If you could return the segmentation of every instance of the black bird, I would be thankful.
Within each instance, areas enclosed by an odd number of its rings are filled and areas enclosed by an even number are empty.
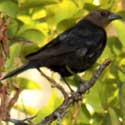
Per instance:
[[[86,16],[74,26],[71,28],[62,33],[42,48],[36,52],[30,54],[26,56],[27,62],[28,63],[24,65],[19,68],[18,68],[11,72],[1,78],[1,80],[11,77],[31,68],[38,68],[43,66],[47,67],[56,72],[60,73],[61,76],[64,77],[72,75],[72,74],[69,70],[69,68],[72,72],[76,73],[84,71],[91,67],[102,53],[105,47],[106,43],[106,39],[107,39],[105,30],[104,29],[110,22],[116,19],[122,18],[118,15],[111,12],[107,10],[93,10]]]

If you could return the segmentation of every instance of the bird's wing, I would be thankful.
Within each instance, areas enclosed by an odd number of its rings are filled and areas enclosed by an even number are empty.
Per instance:
[[[75,41],[73,40],[77,41],[77,37],[75,35],[75,29],[72,30],[71,28],[70,30],[68,30],[65,32],[61,34],[51,41],[46,45],[37,51],[33,53],[27,55],[26,58],[29,60],[33,59],[33,57],[34,59],[37,54],[37,56],[39,55],[43,56],[52,55],[57,55],[69,52],[75,49],[76,47],[74,49],[73,45],[71,48],[71,44],[70,47],[68,44],[69,44],[71,43],[68,41]],[[70,48],[68,49],[66,49],[66,45],[67,46]]]
[[[85,53],[89,50],[85,50],[87,49],[85,48],[89,49],[90,46],[91,48],[91,43],[94,48],[94,45],[101,41],[102,35],[98,35],[98,37],[95,37],[95,34],[98,34],[98,32],[94,32],[88,27],[86,23],[84,24],[86,25],[78,25],[78,24],[73,27],[70,29],[61,34],[56,38],[53,40],[48,44],[36,52],[28,55],[28,56],[25,57],[29,60],[36,60],[40,58],[58,56],[63,54],[67,54],[73,52],[77,50],[80,52],[81,50],[82,54],[87,54]],[[85,55],[81,55],[83,56]]]

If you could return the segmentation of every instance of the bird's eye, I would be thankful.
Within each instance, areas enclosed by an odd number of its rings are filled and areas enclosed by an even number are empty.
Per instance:
[[[106,11],[102,11],[101,13],[101,17],[102,15],[103,17],[108,15],[108,12]]]

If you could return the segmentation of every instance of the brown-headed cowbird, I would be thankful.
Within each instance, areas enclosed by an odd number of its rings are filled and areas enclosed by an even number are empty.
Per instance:
[[[107,39],[105,30],[104,29],[110,22],[116,19],[122,18],[118,15],[111,12],[107,10],[94,10],[91,12],[80,21],[74,26],[66,31],[62,33],[42,48],[36,52],[30,54],[26,56],[27,61],[28,60],[27,64],[26,64],[19,68],[9,73],[3,77],[2,76],[1,80],[11,77],[31,68],[38,68],[43,66],[47,67],[56,72],[60,73],[62,77],[64,77],[72,75],[72,74],[69,70],[69,68],[72,72],[76,73],[84,71],[91,67],[102,53],[105,47],[106,43],[106,39]]]

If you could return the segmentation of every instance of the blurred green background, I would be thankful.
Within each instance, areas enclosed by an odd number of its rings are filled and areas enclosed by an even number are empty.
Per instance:
[[[108,58],[112,60],[111,64],[104,72],[98,80],[94,87],[89,90],[89,92],[84,95],[82,103],[77,105],[75,104],[71,107],[69,111],[63,119],[62,122],[63,125],[125,125],[125,66],[125,7],[125,0],[0,0],[0,11],[4,15],[8,15],[10,18],[10,23],[8,28],[9,46],[10,49],[9,58],[7,58],[5,63],[4,72],[7,72],[14,69],[25,62],[25,55],[34,51],[48,43],[51,40],[57,36],[57,35],[73,25],[80,19],[90,11],[94,9],[100,8],[107,9],[119,14],[123,17],[123,21],[115,21],[106,29],[108,34],[108,40],[107,45],[101,57],[97,62],[95,66],[84,74],[80,75],[85,79],[89,79],[92,73],[95,69],[97,65],[104,61],[104,59]],[[22,103],[17,103],[14,108],[19,112],[25,113],[25,116],[32,116],[37,114],[36,118],[33,121],[33,123],[37,123],[48,114],[52,112],[55,108],[61,104],[63,99],[60,93],[56,91],[56,89],[51,88],[44,90],[45,86],[50,87],[46,80],[41,79],[41,76],[33,70],[31,72],[29,71],[19,77],[12,78],[10,83],[14,81],[18,86],[22,87],[23,91],[28,90],[30,94],[26,97],[21,98]],[[39,91],[36,95],[40,97],[42,101],[35,102],[39,104],[39,109],[37,106],[36,108],[31,106],[34,101],[31,94],[32,90]],[[28,107],[23,101],[23,98],[29,99],[32,98]],[[77,87],[72,79],[69,80],[73,83],[73,88]],[[49,72],[50,76],[54,76],[48,70],[45,72]],[[30,77],[35,77],[36,80],[31,80]],[[41,98],[42,91],[44,91],[44,95]],[[41,105],[46,100],[45,106]],[[28,73],[29,77],[25,77]],[[42,86],[40,82],[44,83]],[[48,100],[44,97],[47,96]],[[55,125],[56,121],[52,124]],[[61,78],[55,78],[59,80]],[[54,78],[58,76],[55,75]]]

